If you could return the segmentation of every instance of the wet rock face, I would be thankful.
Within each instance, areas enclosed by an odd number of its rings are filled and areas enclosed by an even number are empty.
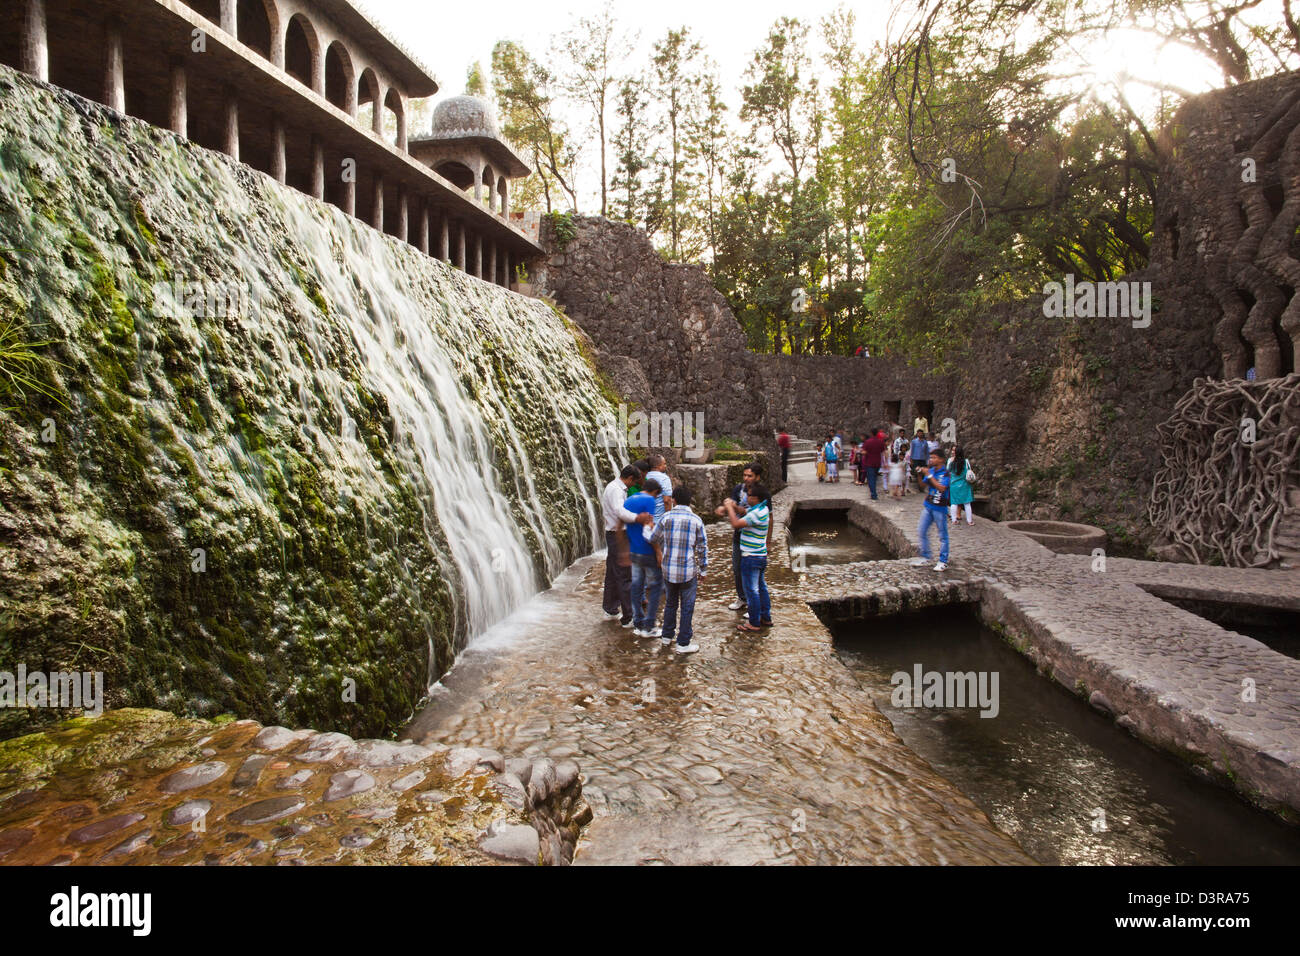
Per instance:
[[[7,864],[75,863],[254,864],[397,863],[567,865],[583,827],[590,819],[576,763],[542,758],[509,760],[529,781],[526,788],[513,773],[499,773],[506,760],[494,751],[350,738],[337,733],[291,732],[245,720],[219,726],[144,710],[110,711],[98,720],[76,719],[43,733],[0,743],[0,862]],[[323,744],[334,754],[325,762],[318,758]],[[209,749],[217,759],[201,760]]]
[[[609,404],[564,321],[549,308],[468,276],[228,159],[0,68],[0,326],[16,320],[25,341],[49,341],[40,375],[61,397],[0,398],[0,551],[0,660],[47,669],[103,671],[107,707],[145,705],[208,716],[229,712],[292,726],[312,723],[371,737],[395,730],[466,638],[514,607],[594,543],[588,506],[603,485],[599,423]],[[0,738],[70,715],[42,709],[0,710]],[[526,508],[532,478],[552,490],[545,509]]]

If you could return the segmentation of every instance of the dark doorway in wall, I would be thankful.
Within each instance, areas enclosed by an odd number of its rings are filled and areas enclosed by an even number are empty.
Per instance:
[[[934,403],[933,400],[915,400],[914,405],[915,410],[913,415],[917,418],[924,418],[929,426],[928,430],[933,431],[937,431],[937,426],[933,418]]]
[[[900,399],[899,401],[884,401],[884,415],[890,424],[897,423],[905,427],[910,423],[901,422],[901,409],[902,403]]]

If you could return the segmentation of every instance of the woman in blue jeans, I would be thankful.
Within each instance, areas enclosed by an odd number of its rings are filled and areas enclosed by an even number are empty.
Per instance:
[[[748,490],[748,509],[743,516],[738,514],[734,502],[729,499],[726,503],[728,520],[740,533],[741,573],[747,597],[748,621],[737,625],[739,631],[755,632],[772,625],[770,599],[765,579],[768,550],[768,541],[771,518],[771,503],[768,491],[761,483],[755,483]]]

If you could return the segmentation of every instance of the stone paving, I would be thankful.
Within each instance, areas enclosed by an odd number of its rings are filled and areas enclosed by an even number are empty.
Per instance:
[[[0,864],[127,864],[562,864],[570,861],[581,827],[590,820],[590,809],[582,799],[578,767],[570,761],[506,759],[492,751],[376,740],[355,740],[343,734],[268,727],[246,720],[220,725],[148,710],[128,709],[70,721],[52,730],[0,743]]]
[[[1149,744],[1176,754],[1260,805],[1295,819],[1300,815],[1300,662],[1160,599],[1146,589],[1182,598],[1247,603],[1286,610],[1300,610],[1300,580],[1295,572],[1221,568],[1109,558],[1097,572],[1090,556],[1059,555],[996,523],[978,518],[951,528],[950,570],[914,569],[900,561],[810,569],[803,593],[832,617],[884,613],[945,600],[941,589],[950,588],[951,600],[977,602],[984,620],[1004,628],[1012,643],[1035,662],[1042,671]],[[900,558],[915,555],[920,498],[869,500],[864,488],[803,482],[780,495],[778,512],[783,521],[799,503],[824,508],[838,502],[850,505],[850,519],[885,542]]]

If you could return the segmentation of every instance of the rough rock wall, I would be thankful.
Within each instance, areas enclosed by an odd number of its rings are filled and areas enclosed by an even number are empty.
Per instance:
[[[828,356],[756,355],[763,376],[770,420],[798,437],[814,439],[842,425],[846,435],[864,433],[871,427],[896,422],[910,431],[918,412],[925,411],[933,429],[938,430],[940,421],[952,413],[953,382],[950,377],[919,369],[893,359]]]
[[[764,398],[764,385],[757,357],[747,350],[744,336],[726,301],[699,266],[665,263],[641,229],[596,217],[575,217],[576,236],[561,250],[548,229],[543,229],[543,241],[555,250],[537,277],[568,315],[596,343],[596,361],[622,395],[646,412],[703,413],[704,431],[709,438],[733,437],[751,447],[774,450],[774,430]]]

